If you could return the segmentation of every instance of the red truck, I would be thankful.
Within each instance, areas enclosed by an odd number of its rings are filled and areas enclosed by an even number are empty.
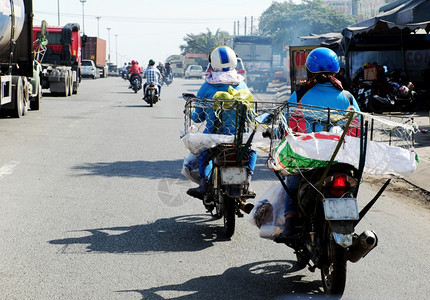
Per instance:
[[[99,77],[105,78],[108,77],[108,68],[106,64],[106,41],[97,37],[86,37],[86,43],[82,49],[82,60],[92,60],[95,64],[100,73]]]
[[[41,26],[33,26],[33,35],[34,47],[38,54],[37,57],[42,66],[41,84],[43,89],[50,89],[51,93],[66,96],[70,96],[77,93],[81,76],[81,40],[79,24],[73,23],[66,24],[65,26],[45,26],[43,22]]]

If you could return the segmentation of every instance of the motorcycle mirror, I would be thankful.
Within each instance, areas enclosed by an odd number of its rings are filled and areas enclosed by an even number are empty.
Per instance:
[[[273,118],[273,114],[269,113],[263,113],[255,118],[256,121],[261,124],[267,124],[271,123]]]
[[[196,97],[194,94],[190,93],[183,93],[182,96],[184,99],[185,100],[189,100],[193,98],[197,98]]]

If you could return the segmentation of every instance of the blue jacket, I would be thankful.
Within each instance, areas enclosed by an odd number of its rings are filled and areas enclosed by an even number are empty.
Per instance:
[[[233,135],[235,132],[236,110],[227,110],[222,112],[222,117],[219,119],[221,126],[219,127],[217,132],[215,132],[215,123],[216,119],[215,112],[212,108],[208,107],[204,107],[204,104],[202,100],[202,107],[197,106],[191,116],[192,120],[197,123],[200,123],[206,121],[206,127],[203,133],[216,133],[220,134]],[[206,82],[201,86],[197,94],[197,97],[206,98],[213,98],[217,91],[221,91],[228,92],[229,85],[230,86],[237,90],[244,89],[248,89],[247,85],[242,81],[239,85],[219,84],[210,84]]]
[[[360,111],[359,107],[354,97],[347,91],[341,91],[333,86],[333,84],[329,82],[325,83],[318,83],[307,92],[303,96],[300,101],[301,104],[307,105],[311,105],[323,107],[328,107],[334,109],[347,110],[352,105],[356,111]],[[295,91],[290,97],[288,101],[290,103],[297,103],[297,94]],[[315,131],[319,131],[323,130],[323,126],[316,125],[315,128],[309,128],[309,122],[307,130],[309,132]]]

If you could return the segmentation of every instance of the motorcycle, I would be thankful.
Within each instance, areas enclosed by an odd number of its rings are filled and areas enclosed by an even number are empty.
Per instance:
[[[161,73],[159,80],[159,83],[162,87],[164,85],[165,81],[164,79],[165,77],[164,73]]]
[[[121,74],[122,79],[126,80],[125,81],[129,80],[128,76],[128,72],[126,71],[122,71]]]
[[[418,106],[417,94],[414,89],[414,84],[408,81],[399,70],[394,70],[388,73],[387,71],[384,80],[374,81],[369,81],[359,80],[357,86],[354,88],[357,101],[363,111],[382,113],[386,111],[415,111]]]
[[[163,79],[165,84],[168,86],[173,82],[173,78],[172,74],[166,74]]]
[[[141,88],[142,90],[142,76],[141,78],[140,74],[131,74],[131,87],[130,87],[136,94]]]
[[[157,83],[153,82],[150,82],[146,85],[144,95],[144,100],[151,106],[149,107],[153,107],[154,104],[158,102],[159,98],[159,92]]]
[[[414,84],[406,79],[403,73],[399,70],[392,70],[387,76],[384,93],[381,95],[374,95],[374,98],[379,102],[374,104],[375,108],[380,111],[390,110],[389,111],[395,110],[406,111],[414,111],[418,108],[417,94],[414,89]]]
[[[274,194],[272,201],[268,201],[269,196],[264,194],[251,213],[253,222],[260,230],[260,237],[266,237],[293,249],[300,268],[308,267],[311,272],[320,269],[323,288],[327,294],[342,295],[345,289],[347,270],[347,262],[357,262],[377,246],[378,238],[372,230],[365,230],[360,235],[354,232],[357,225],[378,199],[390,181],[389,178],[373,199],[359,212],[357,201],[357,195],[366,159],[368,129],[369,121],[365,122],[365,114],[308,106],[300,104],[286,104],[268,119],[272,122],[271,127],[264,134],[271,139],[271,153],[267,162],[268,166],[276,175],[282,186],[278,186],[280,192]],[[285,236],[281,234],[283,229],[281,224],[285,221],[284,213],[285,193],[297,201],[296,214],[293,220],[291,234]],[[357,142],[355,161],[357,166],[341,161],[338,154],[346,141],[348,135],[348,143],[352,143],[350,138]],[[292,149],[303,149],[298,151],[309,151],[310,144],[317,147],[319,155],[324,151],[330,159],[312,160],[302,152],[298,157]],[[292,187],[285,182],[285,175],[294,175],[299,177],[298,190],[293,192]],[[377,133],[372,121],[370,132],[372,136],[383,135],[383,131]],[[332,138],[330,147],[322,148],[325,141]],[[315,128],[323,128],[324,133],[305,133],[315,131]],[[294,148],[295,143],[302,143],[303,147]]]
[[[247,172],[246,166],[249,159],[249,151],[250,147],[255,131],[248,136],[246,142],[245,141],[247,110],[241,103],[230,100],[217,100],[216,104],[214,99],[207,99],[197,98],[192,94],[183,94],[183,98],[187,101],[184,109],[186,129],[194,128],[192,119],[192,115],[196,107],[212,107],[219,104],[219,108],[216,114],[221,117],[216,121],[221,128],[222,115],[226,116],[226,111],[235,111],[236,121],[236,129],[235,134],[230,135],[232,141],[221,141],[227,136],[222,134],[205,134],[204,136],[213,142],[218,138],[222,139],[215,146],[209,149],[212,160],[212,171],[209,180],[209,188],[204,196],[203,203],[206,209],[215,219],[219,219],[223,218],[224,224],[224,234],[226,238],[231,238],[235,231],[236,217],[244,217],[241,211],[248,213],[252,210],[253,204],[245,202],[247,199],[254,198],[256,194],[248,191]],[[221,108],[228,102],[231,104],[228,109]]]

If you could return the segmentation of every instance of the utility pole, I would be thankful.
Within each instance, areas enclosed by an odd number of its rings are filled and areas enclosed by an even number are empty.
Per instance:
[[[108,61],[110,65],[111,62],[111,55],[110,48],[111,50],[110,45],[110,32],[111,28],[107,28],[108,32],[108,51],[109,49],[108,54]]]
[[[237,30],[239,36],[240,34],[240,23],[238,19],[237,24]]]
[[[251,16],[251,26],[250,31],[251,33],[249,34],[253,35],[253,16]]]
[[[58,26],[60,26],[60,4],[59,0],[57,0],[57,4],[58,16]]]
[[[80,0],[80,1],[82,4],[82,16],[83,20],[82,23],[83,33],[85,33],[84,17],[84,2],[85,4],[86,0]]]
[[[245,15],[244,24],[244,35],[247,35],[247,18]]]
[[[115,45],[116,59],[116,66],[118,66],[118,57],[117,44],[117,40],[118,34],[115,34]]]
[[[97,21],[97,37],[99,37],[99,21],[101,17],[99,16],[96,17]]]
[[[234,35],[236,35],[236,21],[234,21]]]

